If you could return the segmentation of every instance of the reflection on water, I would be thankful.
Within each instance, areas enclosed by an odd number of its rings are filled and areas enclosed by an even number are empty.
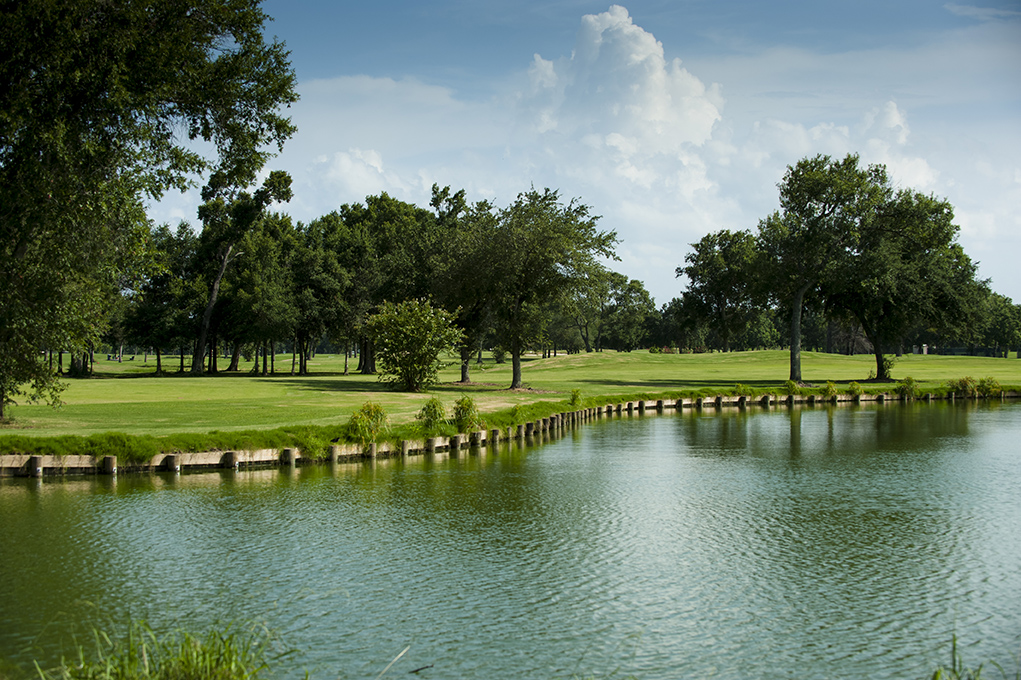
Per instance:
[[[7,584],[0,598],[0,653],[21,662],[34,657],[53,663],[90,624],[144,617],[158,628],[238,620],[264,622],[299,652],[291,677],[375,677],[405,646],[412,646],[391,674],[431,665],[433,677],[556,677],[624,672],[641,677],[824,677],[922,678],[946,658],[955,632],[973,664],[992,658],[1008,665],[1021,648],[1021,535],[1021,409],[1016,404],[885,406],[881,407],[726,410],[604,420],[539,448],[510,444],[489,452],[296,469],[0,482],[0,558]]]

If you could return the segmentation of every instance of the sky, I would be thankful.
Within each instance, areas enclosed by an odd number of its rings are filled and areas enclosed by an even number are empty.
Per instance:
[[[304,222],[381,192],[427,208],[433,184],[466,190],[469,201],[488,199],[501,208],[532,187],[554,189],[591,207],[600,229],[616,231],[620,241],[612,268],[642,282],[660,305],[681,294],[685,281],[674,274],[695,242],[711,231],[749,229],[779,207],[777,186],[789,165],[809,156],[859,154],[864,164],[885,163],[895,185],[950,200],[960,229],[959,240],[993,290],[1021,302],[1021,0],[984,0],[975,5],[924,0],[818,1],[638,0],[619,5],[581,0],[380,0],[376,1],[264,0],[263,8],[273,19],[265,32],[287,43],[302,98],[288,110],[298,130],[265,170],[285,169],[293,176],[294,199],[279,209]],[[168,196],[149,210],[156,222],[197,221],[198,189]]]

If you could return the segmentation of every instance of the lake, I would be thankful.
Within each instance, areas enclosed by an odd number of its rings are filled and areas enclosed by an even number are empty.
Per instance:
[[[954,635],[967,665],[996,660],[1014,676],[1021,635],[1021,403],[924,404],[705,411],[602,419],[541,446],[511,444],[479,452],[307,468],[59,479],[0,479],[0,570],[0,655],[22,665],[36,657],[46,666],[73,652],[72,639],[88,641],[92,624],[121,631],[127,617],[142,618],[161,631],[180,625],[199,632],[214,624],[264,623],[294,655],[275,669],[274,677],[374,678],[406,647],[386,677],[471,678],[634,677],[651,678],[925,678],[949,658]]]

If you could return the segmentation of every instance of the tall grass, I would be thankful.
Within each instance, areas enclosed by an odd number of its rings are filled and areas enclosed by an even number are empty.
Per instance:
[[[253,680],[264,677],[270,663],[285,659],[290,653],[273,654],[270,635],[264,628],[228,626],[224,628],[212,628],[204,634],[196,635],[183,630],[176,630],[161,636],[144,621],[132,621],[123,637],[112,637],[104,631],[94,630],[91,646],[78,645],[76,657],[50,669],[42,669],[35,665],[39,680]]]

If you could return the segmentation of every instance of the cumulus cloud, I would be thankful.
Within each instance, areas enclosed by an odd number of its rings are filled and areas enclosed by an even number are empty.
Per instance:
[[[519,96],[519,117],[529,129],[542,136],[541,144],[559,154],[583,154],[588,161],[600,164],[597,174],[649,187],[663,174],[657,164],[665,158],[677,162],[689,147],[700,147],[711,138],[713,127],[721,118],[722,98],[715,86],[707,87],[681,65],[680,59],[666,60],[662,44],[650,33],[635,24],[625,8],[613,5],[606,13],[583,16],[571,56],[549,61],[536,54],[529,70],[530,89]]]

